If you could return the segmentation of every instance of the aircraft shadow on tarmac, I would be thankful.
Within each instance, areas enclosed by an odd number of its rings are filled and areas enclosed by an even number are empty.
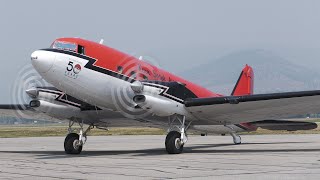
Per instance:
[[[240,145],[228,144],[205,144],[188,146],[184,147],[184,154],[192,153],[190,154],[200,153],[198,154],[205,153],[209,154],[216,153],[220,153],[224,154],[229,153],[262,153],[285,152],[320,152],[320,149],[311,149],[303,148],[295,149],[295,147],[290,148],[274,149],[270,148],[266,149],[258,149],[259,146],[255,146],[258,148],[256,149],[243,149],[243,146],[248,145],[257,145],[278,144],[283,144],[314,143],[312,142],[274,142],[270,143],[245,143]],[[130,150],[112,150],[100,151],[102,150],[96,151],[84,151],[79,155],[68,155],[63,152],[65,151],[20,151],[0,151],[0,153],[9,153],[26,154],[30,154],[34,155],[39,159],[50,159],[69,158],[84,157],[107,156],[119,155],[142,156],[151,156],[164,155],[168,155],[164,148],[154,148],[152,149]],[[226,147],[228,146],[234,146],[234,149],[211,149],[217,147]],[[242,147],[240,149],[236,147]]]

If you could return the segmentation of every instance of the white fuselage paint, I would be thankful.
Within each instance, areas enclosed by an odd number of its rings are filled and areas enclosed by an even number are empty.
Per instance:
[[[83,67],[90,61],[81,58],[66,54],[47,51],[49,57],[56,57],[52,60],[53,64],[49,71],[44,73],[38,70],[42,77],[57,88],[70,95],[90,104],[118,111],[122,109],[118,107],[121,102],[121,106],[126,105],[128,109],[136,104],[132,100],[135,95],[130,86],[130,82]],[[177,108],[176,112],[183,115],[189,115],[181,103],[172,100],[159,95],[163,90],[155,87],[145,86],[143,93],[152,95],[154,97],[170,102]],[[69,75],[67,70],[69,62],[73,62],[73,64],[80,64],[82,70],[74,77]],[[35,69],[37,69],[37,64],[34,64]],[[122,93],[123,97],[120,97]]]
[[[112,109],[116,109],[112,102],[112,87],[129,87],[129,83],[106,75],[83,67],[88,63],[88,60],[65,54],[58,53],[54,52],[46,52],[56,54],[53,67],[49,71],[45,73],[41,73],[45,80],[52,84],[56,87],[64,92],[81,100],[90,104],[104,107]],[[81,65],[82,69],[77,75],[77,78],[73,78],[72,75],[67,75],[68,71],[67,72],[68,63],[70,62],[76,63]]]

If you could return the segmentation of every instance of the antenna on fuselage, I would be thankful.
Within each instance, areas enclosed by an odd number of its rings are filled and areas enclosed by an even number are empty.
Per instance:
[[[99,43],[99,44],[103,44],[104,40],[105,39],[101,39]]]

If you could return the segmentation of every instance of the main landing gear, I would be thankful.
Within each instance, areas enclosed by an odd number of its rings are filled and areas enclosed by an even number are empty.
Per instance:
[[[166,151],[170,154],[178,154],[182,152],[184,144],[186,143],[188,139],[186,133],[186,131],[190,125],[190,122],[187,127],[186,125],[185,127],[185,116],[178,115],[174,115],[169,117],[169,127],[168,132],[169,132],[166,137],[165,143]],[[174,125],[177,121],[178,125]]]
[[[64,144],[65,153],[68,154],[80,154],[85,143],[87,139],[87,133],[94,127],[93,125],[89,125],[89,126],[84,132],[83,129],[83,121],[80,123],[79,121],[80,131],[79,129],[79,134],[77,133],[73,133],[73,131],[72,126],[74,125],[74,121],[69,121],[68,135],[67,135],[65,139]]]

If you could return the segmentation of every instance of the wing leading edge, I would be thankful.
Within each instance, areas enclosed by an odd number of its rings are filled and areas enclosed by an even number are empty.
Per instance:
[[[255,95],[233,96],[206,98],[197,98],[187,99],[185,102],[186,109],[199,120],[209,123],[234,124],[238,123],[260,121],[268,119],[276,119],[292,117],[292,116],[310,113],[316,113],[320,112],[320,90],[313,91],[288,92],[282,93],[260,94]]]

